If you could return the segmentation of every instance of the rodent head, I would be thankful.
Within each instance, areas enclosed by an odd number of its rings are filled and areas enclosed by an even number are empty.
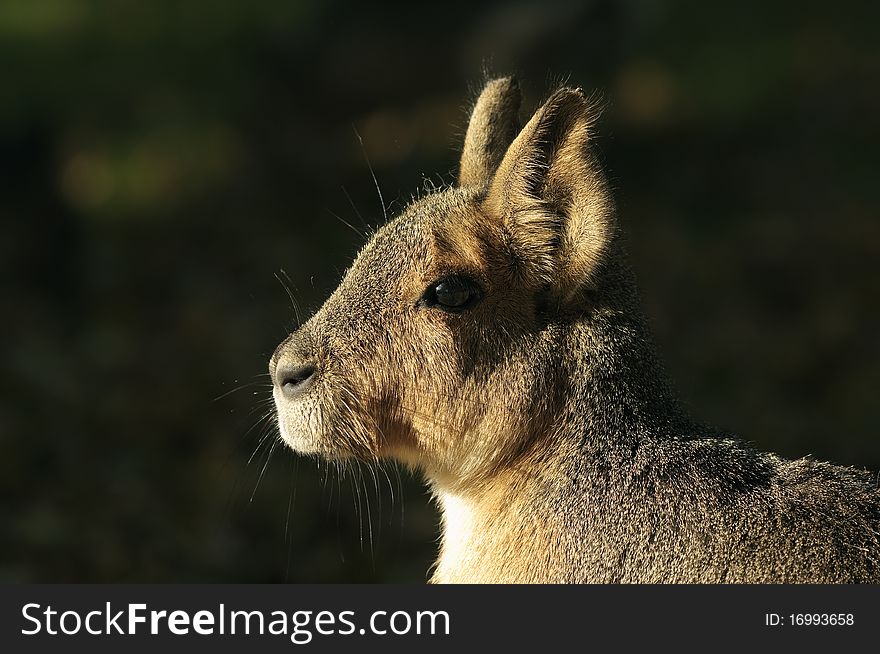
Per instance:
[[[583,315],[598,289],[596,278],[614,234],[613,215],[604,180],[588,145],[595,110],[579,90],[564,88],[555,92],[522,129],[518,130],[519,88],[511,78],[488,82],[473,110],[462,154],[458,184],[414,202],[370,239],[323,308],[279,346],[269,362],[281,436],[296,451],[329,457],[394,458],[426,469],[430,475],[452,481],[488,473],[516,454],[532,436],[549,426],[564,378],[564,354],[557,346],[565,324]]]

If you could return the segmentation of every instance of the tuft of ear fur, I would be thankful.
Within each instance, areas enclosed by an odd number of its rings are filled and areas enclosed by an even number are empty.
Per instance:
[[[518,115],[521,99],[519,85],[515,78],[508,77],[491,80],[485,85],[472,111],[463,147],[458,178],[458,186],[484,188],[501,161],[506,150],[516,135],[519,126]]]
[[[613,211],[605,180],[590,149],[589,142],[596,115],[596,105],[586,99],[581,89],[561,88],[555,92],[533,116],[509,146],[490,183],[484,205],[487,214],[503,222],[503,230],[522,282],[549,290],[556,301],[565,304],[591,282],[591,274],[599,265],[613,232]]]

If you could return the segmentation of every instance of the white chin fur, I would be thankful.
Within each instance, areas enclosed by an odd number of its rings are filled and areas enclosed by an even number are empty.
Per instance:
[[[290,402],[279,396],[276,388],[275,399],[278,427],[282,440],[295,451],[305,454],[313,454],[322,450],[319,444],[320,436],[323,432],[320,408],[315,401],[309,398],[304,398]]]
[[[282,439],[290,448],[299,453],[306,454],[314,454],[318,452],[319,448],[315,438],[307,435],[292,431],[288,428],[284,422],[280,422],[279,427],[280,434]]]

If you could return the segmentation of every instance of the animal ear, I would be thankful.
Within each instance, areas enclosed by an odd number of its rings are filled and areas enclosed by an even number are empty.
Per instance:
[[[512,76],[489,81],[483,89],[472,111],[462,151],[458,180],[459,185],[463,187],[485,187],[519,129],[518,115],[521,99],[519,85]]]
[[[600,263],[612,234],[613,211],[605,180],[591,151],[589,143],[597,107],[586,99],[580,89],[562,88],[554,93],[529,121],[508,148],[490,183],[484,205],[485,212],[503,223],[503,232],[521,282],[537,288],[548,288],[561,304],[571,300],[580,289],[591,284],[591,274]]]

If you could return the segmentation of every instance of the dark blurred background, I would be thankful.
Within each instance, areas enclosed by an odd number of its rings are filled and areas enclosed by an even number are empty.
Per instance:
[[[426,182],[450,181],[467,118],[466,109],[485,68],[519,74],[529,110],[561,79],[604,92],[609,104],[597,141],[613,185],[659,346],[681,393],[698,416],[790,457],[810,454],[844,464],[880,469],[878,374],[880,71],[878,3],[790,3],[744,0],[733,2],[448,2],[401,5],[311,0],[239,2],[9,0],[0,4],[0,197],[3,318],[0,322],[0,580],[18,581],[422,581],[436,550],[437,516],[419,479],[393,471],[345,476],[277,447],[266,465],[273,433],[264,425],[266,359],[295,322],[282,277],[305,309],[319,307],[362,242],[354,227],[381,222],[382,210],[364,157],[368,157],[392,213]]]

